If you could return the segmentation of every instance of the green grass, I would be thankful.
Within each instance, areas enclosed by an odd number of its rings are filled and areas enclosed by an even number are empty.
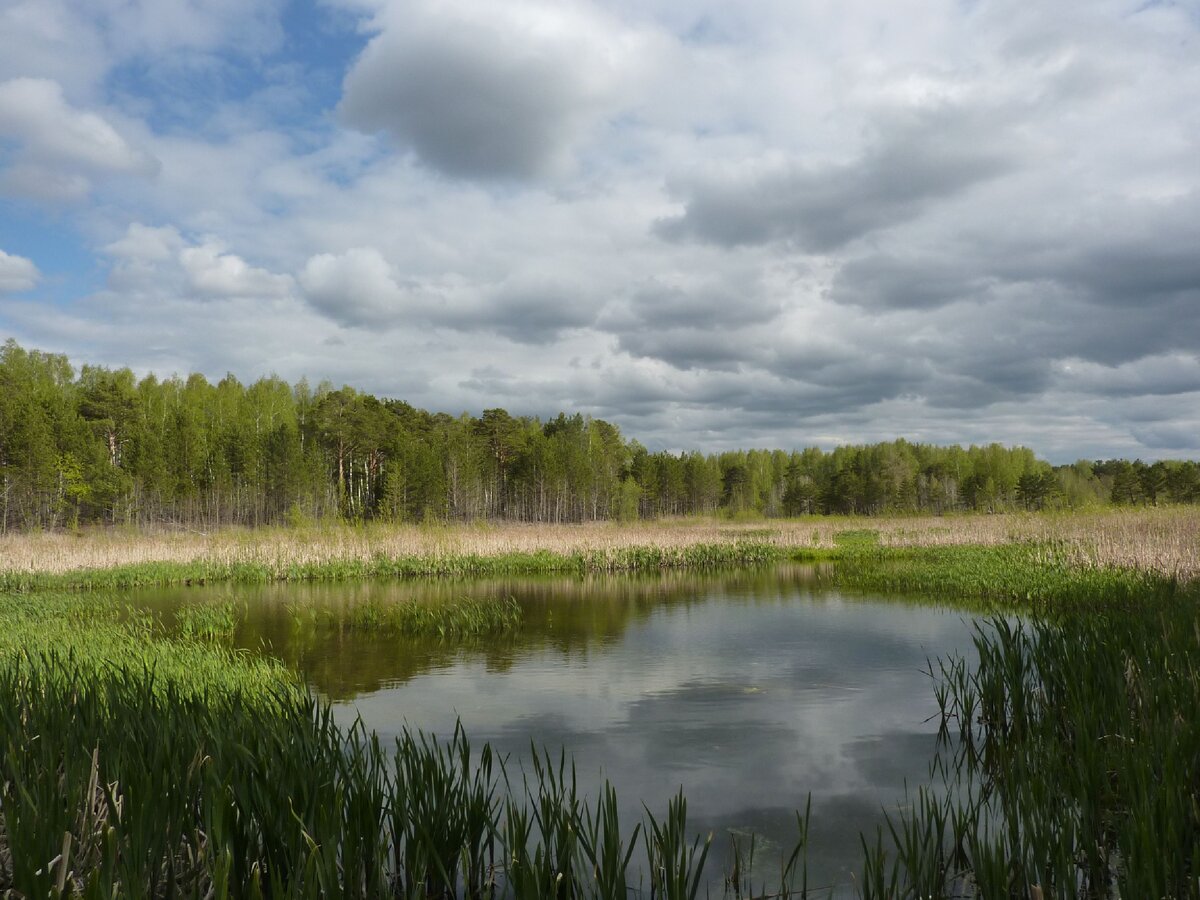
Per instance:
[[[176,611],[176,624],[179,635],[185,639],[221,642],[231,642],[236,631],[238,619],[238,607],[230,602],[218,604],[202,604],[182,606]]]
[[[882,547],[875,532],[842,532],[834,549],[792,553],[793,558],[803,561],[835,563],[818,571],[818,577],[835,586],[883,595],[914,595],[942,601],[966,601],[976,608],[983,602],[997,609],[1034,610],[1061,610],[1169,599],[1191,589],[1173,578],[1129,568],[1107,567],[1083,567],[1071,564],[1055,545],[1029,543],[989,546]]]
[[[0,595],[0,670],[37,665],[52,655],[57,661],[53,669],[60,674],[70,671],[77,680],[104,681],[115,672],[144,672],[150,684],[168,686],[177,694],[190,697],[204,697],[235,693],[271,701],[280,691],[300,691],[300,677],[274,660],[232,651],[217,643],[192,637],[166,638],[162,625],[145,615],[129,617],[116,597],[109,595]]]
[[[649,837],[651,897],[693,900],[702,878],[708,840],[688,837],[685,803],[678,797],[659,818],[650,814],[631,834],[621,833],[612,786],[604,785],[595,809],[580,796],[573,769],[542,756],[518,785],[486,745],[476,753],[460,728],[444,741],[406,730],[390,748],[358,724],[346,729],[333,721],[329,707],[298,691],[271,693],[271,707],[263,707],[261,687],[199,694],[173,677],[155,680],[144,668],[111,667],[100,677],[80,669],[73,658],[50,653],[11,657],[0,669],[0,892],[12,897],[226,897],[601,898],[626,900],[632,854],[639,832]]]
[[[942,787],[920,789],[915,802],[866,848],[862,881],[865,897],[1034,896],[1072,898],[1200,896],[1200,787],[1196,781],[1200,747],[1200,606],[1193,595],[1099,602],[1085,597],[1065,610],[1015,623],[1001,617],[978,627],[975,638],[979,664],[970,666],[961,658],[941,661],[935,688],[942,712],[942,745],[933,770]]]
[[[464,639],[497,635],[516,630],[522,622],[522,609],[515,599],[461,597],[437,602],[367,600],[343,610],[315,604],[291,604],[288,609],[295,625],[301,627],[312,626],[333,627],[354,631],[361,630],[412,637],[436,637],[446,639]]]
[[[726,544],[701,544],[682,547],[641,546],[558,553],[546,551],[490,555],[458,554],[389,557],[381,555],[369,560],[333,559],[306,564],[254,562],[222,563],[202,560],[188,563],[157,562],[100,569],[83,569],[62,573],[0,572],[0,593],[27,593],[47,591],[127,590],[132,588],[191,584],[347,581],[378,578],[481,577],[564,573],[579,574],[649,571],[675,568],[714,569],[769,564],[786,558],[784,549],[760,541],[740,541]]]

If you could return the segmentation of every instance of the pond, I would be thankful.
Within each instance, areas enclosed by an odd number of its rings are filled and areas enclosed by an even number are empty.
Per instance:
[[[347,721],[357,715],[382,735],[393,735],[406,725],[447,736],[459,718],[476,747],[487,741],[503,755],[518,783],[532,745],[573,757],[581,789],[593,795],[605,778],[614,783],[630,828],[646,805],[658,815],[681,785],[688,800],[689,830],[715,834],[707,872],[720,896],[720,873],[728,862],[730,835],[756,834],[757,877],[777,881],[781,855],[797,838],[796,816],[811,794],[810,884],[850,886],[861,859],[860,831],[872,841],[885,811],[904,803],[905,789],[928,783],[938,721],[928,661],[954,653],[971,654],[972,615],[956,609],[871,596],[852,596],[822,587],[809,567],[790,565],[750,572],[592,577],[189,588],[138,593],[133,602],[165,614],[184,604],[236,602],[240,612],[236,645],[277,656],[304,673],[315,690],[329,697]],[[364,602],[447,599],[465,596],[515,598],[523,610],[523,623],[515,634],[455,644],[296,623],[294,604],[323,604],[338,609]]]

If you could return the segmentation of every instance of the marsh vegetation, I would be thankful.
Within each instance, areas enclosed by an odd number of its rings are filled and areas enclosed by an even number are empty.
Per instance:
[[[752,864],[749,838],[726,838],[720,852],[706,850],[711,821],[680,795],[639,808],[620,782],[583,777],[554,746],[513,759],[506,749],[441,723],[438,739],[403,727],[388,737],[339,713],[271,653],[247,652],[237,638],[248,609],[237,597],[183,607],[173,617],[128,608],[129,592],[61,590],[69,587],[186,582],[180,572],[213,572],[195,561],[166,563],[161,576],[24,574],[0,600],[0,887],[16,896],[613,896],[694,897],[698,892],[825,894],[830,881],[819,870],[829,807],[796,789],[790,839],[759,846]],[[504,576],[490,599],[472,599],[454,581],[415,619],[398,603],[360,603],[336,612],[310,598],[285,610],[292,629],[335,629],[348,640],[443,641],[448,653],[469,645],[552,646],[536,604],[505,605],[520,567],[579,580],[581,559],[621,560],[612,570],[671,571],[686,595],[688,572],[709,564],[717,572],[745,557],[768,579],[780,557],[797,555],[822,563],[810,577],[853,596],[933,597],[981,611],[967,646],[930,660],[925,686],[934,716],[928,754],[904,804],[880,803],[882,818],[858,841],[854,878],[837,889],[869,897],[1196,897],[1200,857],[1196,758],[1200,758],[1198,598],[1190,573],[1194,519],[1164,511],[1124,520],[894,521],[869,531],[856,521],[816,535],[812,523],[794,523],[792,537],[760,526],[730,529],[724,544],[678,539],[664,548],[590,547],[589,554],[501,557],[490,574]],[[221,577],[265,585],[281,571],[230,568]],[[497,531],[440,536],[444,566],[450,541],[497,541]],[[392,560],[348,567],[346,577],[380,573]],[[1038,539],[1012,543],[1015,527]],[[1144,536],[1142,547],[1118,538]]]

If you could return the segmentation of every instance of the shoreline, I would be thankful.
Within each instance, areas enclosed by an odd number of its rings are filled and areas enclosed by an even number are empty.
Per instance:
[[[1080,569],[1126,569],[1184,581],[1200,579],[1200,507],[1168,507],[1086,513],[1019,513],[881,518],[861,517],[774,519],[739,522],[717,519],[685,519],[625,525],[598,523],[567,525],[493,524],[412,526],[342,525],[303,528],[227,529],[205,535],[121,530],[0,535],[0,592],[113,589],[218,582],[268,582],[640,571],[676,568],[707,569],[761,564],[792,558],[811,561],[840,559],[857,535],[872,534],[872,543],[885,553],[942,548],[1036,546],[1053,553],[1058,562]]]

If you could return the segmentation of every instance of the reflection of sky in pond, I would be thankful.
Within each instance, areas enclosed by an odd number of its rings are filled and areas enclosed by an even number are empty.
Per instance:
[[[657,814],[682,784],[688,800],[690,828],[718,833],[709,874],[717,879],[728,852],[719,843],[730,830],[759,832],[761,878],[778,872],[780,848],[790,848],[796,837],[795,812],[812,792],[811,857],[814,880],[846,882],[862,858],[858,835],[864,829],[872,842],[883,806],[895,808],[906,787],[927,783],[937,712],[926,660],[969,649],[969,613],[896,601],[849,598],[815,588],[805,573],[787,568],[778,572],[722,576],[459,583],[454,588],[393,584],[307,589],[306,602],[346,603],[381,595],[398,599],[435,593],[516,596],[527,612],[520,636],[469,648],[344,632],[301,637],[281,625],[281,605],[296,594],[276,587],[233,595],[246,602],[247,620],[238,638],[246,646],[266,645],[310,674],[317,688],[348,699],[338,703],[344,717],[356,713],[385,737],[406,725],[447,735],[460,717],[476,747],[487,740],[519,770],[531,743],[573,755],[582,788],[591,791],[605,776],[617,787],[624,822],[640,818],[642,800]]]
[[[781,843],[794,835],[794,810],[813,793],[815,854],[829,818],[854,818],[861,828],[874,828],[881,806],[898,801],[906,779],[914,786],[926,780],[936,709],[930,679],[921,672],[927,658],[964,646],[968,633],[961,614],[906,606],[797,596],[793,602],[772,606],[712,603],[681,609],[669,607],[630,627],[622,640],[579,658],[548,649],[532,651],[506,672],[497,673],[469,660],[357,700],[356,708],[369,725],[386,732],[404,722],[447,734],[458,715],[471,735],[520,757],[532,741],[572,753],[583,784],[597,783],[601,772],[616,784],[629,816],[637,815],[639,798],[658,811],[681,784],[697,826],[765,831]],[[857,860],[857,829],[838,836],[845,844],[837,855]]]

